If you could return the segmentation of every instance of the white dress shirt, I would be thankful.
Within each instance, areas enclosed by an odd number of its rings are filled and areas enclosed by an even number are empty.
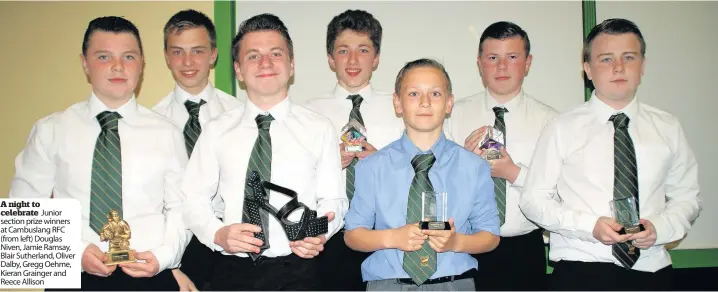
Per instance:
[[[613,199],[614,177],[614,125],[609,120],[611,115],[622,112],[630,118],[628,130],[634,144],[638,174],[639,202],[640,217],[653,223],[657,236],[655,245],[641,252],[639,260],[633,265],[633,270],[654,272],[672,263],[670,257],[663,245],[682,238],[688,231],[701,209],[701,203],[698,197],[699,192],[697,163],[677,118],[663,111],[639,102],[636,98],[621,111],[614,110],[594,95],[583,105],[560,115],[547,125],[538,142],[530,172],[527,178],[520,206],[528,218],[553,233],[551,239],[550,259],[554,261],[564,260],[621,264],[612,255],[612,247],[601,243],[593,237],[592,232],[599,216],[612,217],[609,202]]]
[[[229,254],[214,242],[215,233],[223,226],[241,222],[247,169],[250,156],[258,134],[258,129],[255,119],[257,115],[268,113],[247,100],[244,108],[232,110],[207,124],[198,141],[185,173],[182,191],[186,197],[185,222],[202,243],[213,249]],[[348,200],[345,194],[345,184],[342,178],[337,136],[330,122],[320,115],[295,104],[288,97],[268,111],[275,119],[271,124],[270,131],[272,149],[271,172],[271,182],[298,192],[298,200],[317,212],[320,217],[331,211],[337,216],[329,224],[328,239],[343,226],[343,220],[348,208]],[[277,257],[291,254],[288,240],[279,222],[270,215],[269,230],[269,243],[271,247],[262,254],[268,257]],[[224,222],[216,219],[208,199],[216,193],[222,197],[226,205]],[[270,204],[278,210],[291,199],[285,195],[270,190]],[[298,220],[302,212],[298,211],[289,216],[289,220]],[[236,253],[241,257],[246,257],[247,253]]]
[[[189,114],[184,104],[188,100],[197,103],[203,100],[207,103],[200,107],[199,115],[198,119],[201,127],[204,128],[209,121],[223,114],[228,111],[238,108],[242,108],[245,103],[235,97],[215,88],[211,82],[208,82],[207,86],[196,96],[187,92],[176,84],[174,90],[165,97],[153,107],[153,110],[173,121],[179,128],[183,130],[187,121],[189,118]],[[213,209],[217,211],[216,216],[219,218],[223,218],[224,203],[218,195],[212,198]]]
[[[343,134],[341,130],[349,121],[349,115],[353,105],[352,100],[347,98],[349,95],[358,94],[362,96],[363,100],[360,106],[360,110],[367,132],[367,142],[379,150],[394,141],[400,138],[405,127],[402,119],[396,115],[393,105],[393,95],[389,93],[374,90],[370,84],[355,93],[350,93],[337,83],[334,90],[316,99],[310,100],[304,104],[305,107],[322,115],[329,119],[333,125],[338,137]],[[342,179],[346,179],[346,171],[342,171],[343,175]]]
[[[126,104],[116,110],[122,117],[118,123],[122,161],[122,196],[123,218],[131,227],[130,247],[138,252],[151,251],[159,261],[159,271],[178,267],[185,248],[191,236],[182,221],[180,183],[184,168],[187,162],[182,134],[176,126],[162,116],[136,103],[133,96]],[[81,203],[82,235],[83,244],[81,252],[90,244],[94,244],[104,251],[108,251],[108,242],[101,242],[98,234],[90,228],[89,220],[91,189],[91,172],[95,145],[101,128],[96,115],[109,109],[92,93],[88,101],[78,103],[61,112],[55,113],[36,122],[31,131],[26,148],[16,157],[16,174],[11,184],[9,198],[49,198],[53,194],[56,199],[76,199]]]
[[[515,164],[520,167],[520,172],[513,184],[507,180],[505,221],[500,230],[501,236],[508,237],[523,235],[537,229],[536,225],[530,222],[521,212],[519,208],[519,202],[522,190],[532,157],[534,148],[542,130],[547,122],[558,114],[556,110],[527,94],[522,90],[518,95],[503,105],[498,103],[487,91],[456,101],[452,112],[446,123],[445,130],[450,138],[460,145],[464,145],[465,139],[475,130],[485,126],[494,126],[495,118],[494,107],[504,107],[509,111],[504,114],[504,120],[506,128],[506,149]]]

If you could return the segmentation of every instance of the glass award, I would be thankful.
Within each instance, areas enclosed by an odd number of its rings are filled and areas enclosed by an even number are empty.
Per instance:
[[[479,148],[484,151],[483,157],[487,160],[498,159],[502,157],[500,149],[505,143],[505,141],[503,133],[497,129],[493,127],[488,127],[479,143]]]
[[[365,127],[360,124],[356,119],[351,119],[342,129],[342,134],[341,139],[345,144],[344,152],[360,152],[364,151],[362,143],[366,140],[366,131]]]
[[[447,201],[448,197],[446,192],[422,192],[421,199],[422,215],[422,219],[420,223],[422,229],[435,230],[450,230],[451,228],[448,221],[447,210]]]
[[[108,260],[104,265],[116,265],[122,263],[136,262],[134,255],[134,250],[130,249],[129,242],[131,235],[131,231],[129,225],[120,217],[119,212],[115,210],[111,210],[107,215],[107,223],[104,224],[100,232],[100,241],[109,241],[109,251],[106,253]]]
[[[611,211],[615,220],[624,227],[617,233],[622,234],[634,234],[645,230],[644,226],[640,222],[637,202],[635,197],[625,197],[627,198],[615,199],[610,202]],[[628,254],[635,254],[635,246],[633,246],[632,242],[627,242],[629,249]]]

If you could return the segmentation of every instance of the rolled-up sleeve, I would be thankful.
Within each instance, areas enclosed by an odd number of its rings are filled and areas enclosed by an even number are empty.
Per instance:
[[[490,167],[488,163],[482,163],[478,169],[476,185],[472,190],[473,192],[473,207],[469,217],[472,233],[476,233],[482,231],[487,231],[496,235],[500,235],[500,225],[494,192],[494,185],[490,175]]]
[[[345,230],[349,231],[363,227],[369,229],[373,229],[375,222],[376,209],[375,208],[376,192],[374,191],[373,172],[370,165],[366,163],[365,159],[355,165],[355,180],[354,184],[355,188],[354,195],[351,201],[349,209],[345,219]]]

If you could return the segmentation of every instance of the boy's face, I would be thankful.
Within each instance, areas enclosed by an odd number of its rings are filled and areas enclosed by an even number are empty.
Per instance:
[[[373,72],[379,64],[379,56],[368,34],[366,33],[359,33],[349,29],[346,29],[338,35],[334,43],[334,50],[332,55],[328,55],[329,66],[336,74],[339,84],[347,90],[351,92],[356,92],[369,84]]]
[[[126,101],[133,95],[139,81],[144,65],[142,56],[140,52],[138,41],[133,34],[124,32],[120,33],[101,31],[94,31],[90,37],[86,55],[81,55],[82,66],[91,83],[93,91],[99,98],[117,101]]]
[[[446,115],[450,113],[453,107],[454,99],[453,95],[448,91],[448,81],[440,70],[432,67],[416,67],[407,71],[400,86],[400,92],[394,94],[394,105],[396,113],[402,115],[407,128],[420,132],[429,132],[441,129]]]
[[[637,36],[631,32],[617,35],[601,34],[594,39],[591,44],[591,54],[589,62],[584,62],[584,69],[589,79],[593,82],[596,92],[599,97],[614,101],[628,101],[632,100],[641,82],[641,78],[644,72],[644,59],[641,53],[641,45]]]
[[[294,65],[293,61],[290,57],[288,45],[286,41],[278,31],[256,31],[245,34],[240,42],[240,50],[238,54],[238,60],[234,64],[235,72],[238,80],[245,83],[249,95],[258,97],[275,95],[287,90],[289,79],[294,73]]]
[[[217,56],[217,52],[216,48],[211,48],[210,36],[206,28],[202,27],[196,27],[182,30],[179,34],[175,32],[170,32],[167,39],[167,48],[165,52],[165,57],[168,68],[170,69],[175,80],[180,87],[191,94],[198,94],[206,87],[210,73],[210,69],[215,63]]]
[[[478,59],[478,64],[482,80],[484,84],[493,95],[502,97],[515,95],[519,93],[525,77],[529,72],[532,59],[531,55],[526,55],[524,40],[519,36],[503,39],[504,40],[490,38],[485,40],[482,45],[482,53]]]

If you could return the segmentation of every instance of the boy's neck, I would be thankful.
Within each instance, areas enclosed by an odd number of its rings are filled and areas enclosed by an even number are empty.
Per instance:
[[[248,99],[257,107],[262,110],[267,111],[283,101],[288,97],[287,90],[284,90],[275,95],[267,96],[248,94]]]
[[[413,129],[407,128],[407,136],[414,145],[422,151],[426,151],[430,150],[432,146],[436,144],[436,142],[440,139],[442,132],[442,128],[438,127],[437,129],[430,131],[418,131]]]

